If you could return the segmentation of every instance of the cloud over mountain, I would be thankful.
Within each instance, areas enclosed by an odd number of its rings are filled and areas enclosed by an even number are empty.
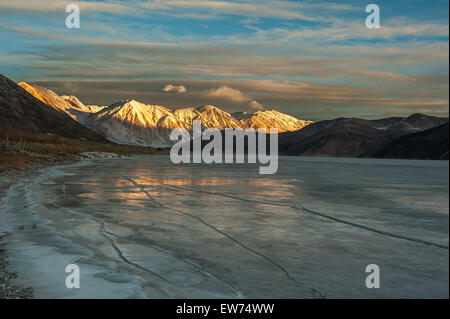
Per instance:
[[[170,85],[166,85],[163,89],[164,92],[170,92],[183,93],[187,92],[187,90],[185,86],[181,85],[178,86],[169,84]]]
[[[230,87],[225,86],[221,86],[221,87],[208,91],[207,96],[210,97],[226,99],[235,102],[246,102],[250,100],[250,98],[244,95],[240,90],[234,89]]]
[[[260,103],[254,100],[250,97],[246,95],[241,91],[230,87],[225,86],[221,86],[221,87],[214,89],[209,90],[206,95],[210,97],[228,100],[233,102],[242,103],[248,103],[248,107],[255,110],[263,110],[264,106]]]
[[[252,109],[259,110],[263,110],[264,108],[264,106],[256,101],[252,101],[249,103],[249,107]]]

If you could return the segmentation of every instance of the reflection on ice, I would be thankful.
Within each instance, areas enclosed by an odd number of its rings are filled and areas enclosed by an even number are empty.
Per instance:
[[[12,233],[9,246],[14,252],[14,260],[26,284],[35,287],[37,297],[135,297],[163,298],[172,297],[287,298],[350,297],[374,298],[385,297],[448,297],[448,162],[353,159],[323,159],[281,158],[276,176],[259,175],[256,165],[173,165],[167,157],[152,156],[121,159],[99,159],[76,164],[44,169],[39,175],[25,178],[8,190],[0,211],[7,227],[13,229],[25,223],[38,223],[38,229]],[[64,288],[65,266],[70,263],[78,263],[82,272],[81,289],[77,291]],[[382,280],[381,289],[367,289],[364,284],[366,264],[380,265]]]

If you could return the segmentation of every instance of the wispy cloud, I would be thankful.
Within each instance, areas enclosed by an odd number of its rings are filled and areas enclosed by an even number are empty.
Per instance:
[[[0,0],[0,9],[3,10],[29,11],[38,12],[47,12],[58,11],[63,12],[68,4],[72,3],[78,5],[81,10],[85,11],[111,13],[124,15],[130,13],[130,7],[119,3],[111,3],[99,1],[69,1],[71,2],[54,0],[14,0],[16,1]]]
[[[249,0],[236,2],[232,1],[162,0],[155,0],[153,1],[140,1],[124,2],[116,1],[112,2],[96,1],[72,1],[70,2],[78,5],[81,10],[85,11],[123,15],[145,11],[154,14],[185,18],[198,19],[208,19],[214,17],[216,18],[222,15],[229,15],[254,18],[275,18],[289,20],[320,21],[325,18],[317,13],[324,10],[329,11],[354,10],[354,8],[348,5],[329,3],[325,5],[321,5],[313,2],[273,1],[266,0],[254,1]],[[18,0],[14,1],[2,0],[0,3],[0,9],[7,10],[12,10],[46,12],[63,10],[69,2],[54,0]]]
[[[73,1],[81,7],[82,29],[70,30],[64,27],[66,1],[21,0],[13,1],[0,0],[0,37],[4,44],[0,49],[0,67],[5,74],[19,80],[39,80],[64,90],[55,80],[77,89],[94,103],[104,104],[113,98],[135,97],[143,99],[148,103],[168,104],[172,107],[193,104],[215,103],[233,110],[280,106],[282,111],[315,119],[320,116],[336,115],[373,116],[390,113],[396,107],[400,113],[415,110],[430,110],[434,114],[448,113],[448,4],[436,3],[421,4],[410,3],[407,10],[399,10],[399,0],[382,3],[382,24],[380,29],[370,30],[364,26],[364,6],[321,1],[255,1],[251,0],[229,1],[175,0],[137,1]],[[85,85],[87,79],[93,80],[92,87]]]
[[[248,1],[244,2],[218,1],[203,1],[158,0],[150,2],[143,3],[142,7],[160,12],[164,9],[163,13],[180,17],[194,17],[200,19],[207,19],[222,14],[239,16],[244,17],[255,17],[262,18],[266,17],[293,20],[318,21],[320,17],[311,15],[307,15],[303,12],[308,8],[315,8],[315,5],[300,4],[299,2],[283,1]],[[339,10],[349,9],[348,6],[338,5],[334,5],[332,9]]]

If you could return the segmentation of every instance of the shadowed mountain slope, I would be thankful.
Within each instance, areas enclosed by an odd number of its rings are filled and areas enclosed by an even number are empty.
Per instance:
[[[371,157],[398,158],[430,159],[436,159],[449,160],[449,123],[416,133],[401,136],[382,149],[375,152]]]
[[[17,130],[29,132],[35,132],[58,135],[59,136],[75,138],[84,138],[88,140],[99,141],[104,141],[104,139],[96,133],[85,127],[73,119],[63,111],[59,112],[48,105],[37,99],[20,86],[3,75],[0,75],[0,128],[3,130]]]
[[[401,136],[408,134],[416,133],[448,122],[448,118],[443,118],[418,114],[414,114],[406,118],[394,117],[376,120],[366,120],[354,118],[340,118],[332,120],[322,121],[311,124],[301,130],[293,132],[287,132],[280,135],[279,144],[279,148],[281,153],[288,155],[323,156],[364,156],[384,147],[393,140]]]

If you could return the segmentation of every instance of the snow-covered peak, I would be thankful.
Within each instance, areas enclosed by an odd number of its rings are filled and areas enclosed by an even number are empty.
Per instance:
[[[196,109],[192,107],[188,107],[188,108],[179,109],[172,111],[175,116],[179,119],[181,120],[192,121],[192,120],[200,115],[200,112]]]
[[[265,111],[258,111],[253,113],[247,114],[241,114],[239,123],[240,122],[243,127],[248,128],[255,128],[253,129],[264,128],[268,132],[270,132],[270,128],[277,128],[279,133],[290,131],[295,131],[301,129],[306,126],[312,123],[312,121],[307,121],[301,120],[286,114],[279,112],[275,110],[269,110]]]
[[[184,128],[191,129],[192,127],[192,122],[195,120],[199,120],[204,124],[206,121],[202,114],[196,109],[192,107],[187,107],[189,108],[185,108],[172,111],[173,119],[167,119],[166,122],[169,120],[173,123],[171,125],[167,125],[167,127],[176,128]]]
[[[34,84],[29,84],[25,82],[21,82],[17,84],[19,85],[36,98],[49,105],[60,112],[68,114],[69,116],[83,124],[87,117],[92,113],[98,112],[102,108],[95,106],[86,106],[76,97],[72,95],[68,96],[59,96],[53,91],[39,86]]]
[[[83,110],[85,109],[85,105],[76,97],[72,95],[68,96],[63,95],[63,96],[60,97],[62,98],[69,103],[74,107],[79,108],[77,109]]]
[[[240,128],[241,126],[239,122],[233,117],[228,113],[214,106],[210,105],[205,105],[196,109],[202,117],[202,122],[203,126],[208,127],[212,127],[220,129],[231,128]]]
[[[198,106],[197,111],[202,112],[214,111],[221,112],[225,112],[216,107],[211,105],[204,105],[199,107]]]
[[[72,106],[71,104],[59,96],[53,91],[39,86],[34,84],[30,84],[25,82],[19,82],[18,85],[25,89],[29,93],[39,100],[49,105],[58,111],[64,113],[71,115],[68,111]]]
[[[92,118],[93,120],[108,119],[113,119],[124,122],[131,125],[137,125],[143,127],[155,127],[159,120],[164,116],[170,113],[171,111],[162,106],[156,105],[149,105],[141,103],[135,100],[123,100],[113,104],[95,114]]]

